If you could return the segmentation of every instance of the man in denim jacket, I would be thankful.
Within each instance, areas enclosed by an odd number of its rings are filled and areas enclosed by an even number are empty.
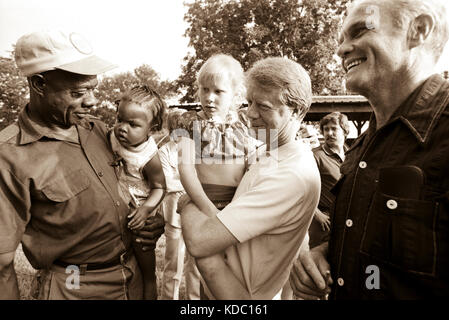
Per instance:
[[[292,270],[290,278],[295,294],[306,299],[324,297],[330,292],[333,299],[418,299],[449,296],[449,286],[449,168],[449,82],[433,71],[449,35],[449,28],[443,3],[429,0],[385,1],[362,0],[352,5],[343,25],[338,52],[347,75],[347,88],[368,98],[373,110],[368,130],[356,140],[346,154],[346,159],[341,168],[342,177],[333,190],[336,196],[330,241],[311,250],[304,247]]]

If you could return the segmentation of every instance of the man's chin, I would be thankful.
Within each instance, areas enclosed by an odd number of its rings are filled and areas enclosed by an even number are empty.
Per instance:
[[[365,90],[365,81],[362,80],[364,79],[357,78],[353,76],[354,77],[348,78],[347,77],[346,84],[346,89],[352,93],[359,94],[361,94],[362,95]]]

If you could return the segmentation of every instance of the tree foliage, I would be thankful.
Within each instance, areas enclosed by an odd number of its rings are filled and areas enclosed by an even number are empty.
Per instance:
[[[4,58],[0,57],[0,130],[1,130],[16,120],[19,112],[26,103],[29,97],[29,92],[26,78],[20,76],[18,70],[15,65],[13,60],[9,58]]]
[[[174,95],[171,83],[167,81],[161,81],[157,72],[148,65],[144,64],[134,69],[134,72],[125,72],[102,78],[96,90],[96,96],[99,101],[98,105],[91,113],[103,120],[108,126],[112,126],[115,120],[116,105],[122,94],[128,89],[137,85],[147,85],[158,91],[162,98],[167,99]]]
[[[98,102],[97,106],[92,109],[91,113],[101,119],[109,126],[113,125],[115,119],[116,107],[115,103],[120,97],[126,89],[136,85],[146,85],[150,86],[159,92],[162,98],[170,98],[173,94],[172,84],[166,81],[161,81],[158,74],[149,66],[144,64],[135,69],[134,72],[126,72],[104,77],[100,79],[99,84],[95,92]],[[0,57],[0,130],[17,120],[19,112],[29,100],[29,93],[28,84],[26,78],[20,75],[13,59]]]
[[[203,62],[212,55],[220,52],[229,54],[238,59],[246,71],[255,61],[268,56],[284,56],[299,62],[307,69],[311,77],[315,94],[335,94],[341,92],[342,75],[340,66],[336,63],[334,56],[337,45],[337,31],[343,11],[348,0],[197,0],[187,5],[188,10],[184,18],[189,25],[185,33],[190,39],[189,46],[195,50],[185,57],[182,73],[175,83],[178,92],[185,92],[182,102],[195,102],[195,79],[198,71]]]

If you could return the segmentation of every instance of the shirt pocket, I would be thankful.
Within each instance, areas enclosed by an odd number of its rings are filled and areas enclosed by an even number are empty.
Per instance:
[[[437,250],[436,245],[436,232],[435,228],[439,202],[394,197],[377,191],[374,195],[368,214],[367,220],[362,237],[360,251],[383,263],[396,267],[402,270],[414,273],[435,276]]]
[[[47,198],[52,201],[57,202],[64,202],[74,197],[83,191],[89,188],[90,184],[90,180],[83,171],[84,170],[80,169],[72,172],[64,176],[51,181],[41,190]]]

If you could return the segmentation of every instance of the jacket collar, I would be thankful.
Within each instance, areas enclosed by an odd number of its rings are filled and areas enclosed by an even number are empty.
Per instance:
[[[430,77],[408,97],[396,111],[390,120],[387,125],[395,121],[402,121],[412,133],[419,143],[423,145],[427,143],[432,132],[441,115],[449,104],[449,81],[445,80],[441,75],[435,74]],[[356,139],[348,150],[348,153],[358,145],[363,142],[366,136],[374,134],[376,126],[375,114],[372,114],[369,121],[369,128]],[[444,94],[438,94],[443,88]]]
[[[431,134],[441,115],[449,103],[449,81],[445,80],[441,75],[435,74],[427,79],[401,106],[398,111],[392,119],[392,121],[399,119],[408,127],[419,143],[426,144]],[[439,94],[442,90],[444,94]]]

